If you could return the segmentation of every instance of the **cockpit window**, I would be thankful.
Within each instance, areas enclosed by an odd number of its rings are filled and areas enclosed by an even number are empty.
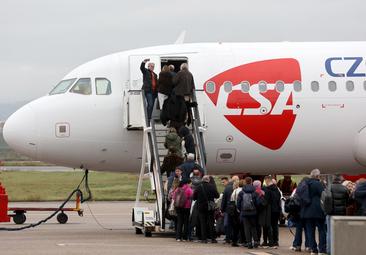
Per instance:
[[[91,86],[91,79],[89,78],[80,78],[76,83],[71,89],[70,91],[71,93],[75,93],[85,95],[91,95],[92,91]]]
[[[95,80],[96,94],[99,95],[110,95],[111,93],[111,83],[108,79],[104,78],[96,78]]]
[[[69,79],[60,81],[52,90],[49,94],[50,95],[60,94],[65,93],[74,82],[75,82],[76,78],[72,79]]]

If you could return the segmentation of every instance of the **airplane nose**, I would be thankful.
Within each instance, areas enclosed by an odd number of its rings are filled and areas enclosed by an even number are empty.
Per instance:
[[[14,113],[7,119],[3,128],[3,135],[5,140],[10,147],[15,151],[22,154],[28,156],[33,159],[37,159],[37,145],[38,139],[36,117],[34,112],[29,105],[25,105]]]

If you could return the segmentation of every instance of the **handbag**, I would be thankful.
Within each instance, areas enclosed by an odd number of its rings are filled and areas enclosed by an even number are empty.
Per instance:
[[[176,210],[174,205],[174,201],[172,198],[172,200],[169,207],[168,211],[169,215],[173,216],[177,216]]]

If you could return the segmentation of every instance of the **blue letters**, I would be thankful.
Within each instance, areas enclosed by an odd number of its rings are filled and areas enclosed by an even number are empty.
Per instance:
[[[360,65],[363,61],[363,57],[334,57],[326,59],[325,64],[325,68],[328,74],[333,77],[366,77],[366,73],[358,72],[356,72]],[[347,65],[348,70],[344,70],[346,72],[344,73],[335,73],[332,68],[332,63],[335,61],[347,61]],[[348,68],[349,64],[352,63],[352,65]]]

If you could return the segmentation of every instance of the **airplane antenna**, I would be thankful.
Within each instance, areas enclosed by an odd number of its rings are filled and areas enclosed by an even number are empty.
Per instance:
[[[177,39],[174,44],[183,44],[185,39],[186,32],[184,29],[180,34],[178,38]]]

